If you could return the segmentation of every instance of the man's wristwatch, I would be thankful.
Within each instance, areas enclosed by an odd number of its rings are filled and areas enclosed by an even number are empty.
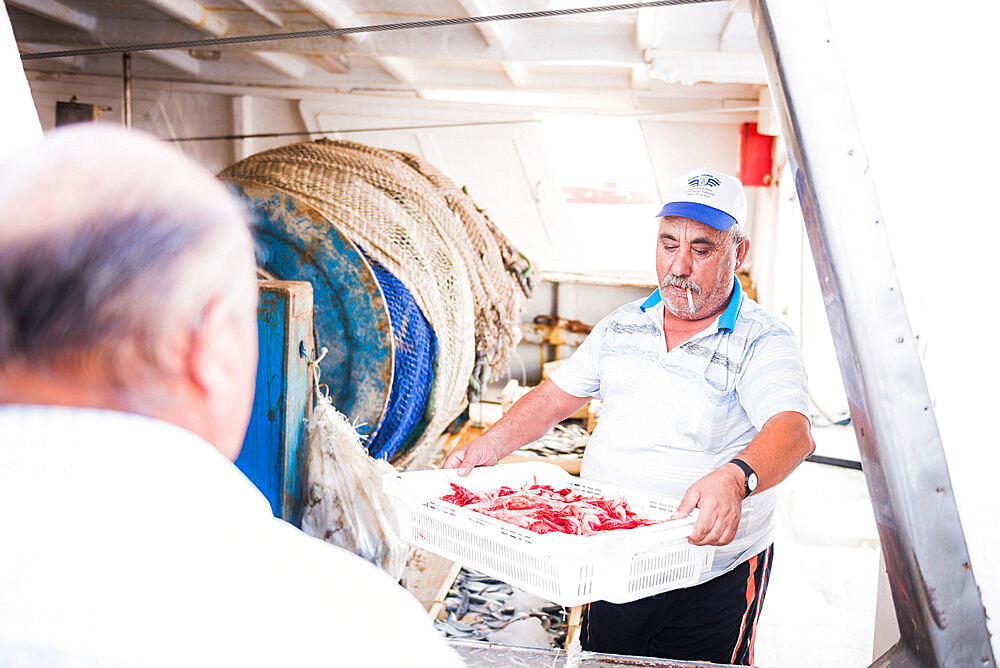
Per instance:
[[[744,499],[755,491],[758,485],[758,478],[755,472],[747,463],[740,459],[735,458],[730,461],[745,472],[744,493]]]

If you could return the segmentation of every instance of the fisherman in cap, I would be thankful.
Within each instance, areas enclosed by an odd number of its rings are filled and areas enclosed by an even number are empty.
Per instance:
[[[621,307],[600,321],[578,350],[546,380],[513,405],[509,412],[481,437],[452,452],[444,465],[466,475],[475,466],[491,465],[518,448],[537,439],[593,398],[602,399],[601,418],[586,447],[580,477],[681,499],[676,518],[699,510],[690,543],[716,546],[712,564],[695,585],[624,604],[597,601],[589,605],[582,631],[583,648],[599,652],[748,665],[753,663],[754,634],[768,582],[773,555],[775,487],[816,448],[810,433],[809,396],[803,362],[790,329],[745,294],[736,275],[747,259],[750,243],[743,232],[748,204],[740,180],[713,169],[701,167],[677,178],[660,213],[656,247],[658,291]]]

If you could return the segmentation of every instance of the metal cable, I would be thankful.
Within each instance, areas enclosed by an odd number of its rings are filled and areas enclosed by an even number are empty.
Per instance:
[[[538,119],[514,119],[512,120],[451,123],[380,127],[335,129],[310,131],[281,131],[241,134],[164,138],[165,141],[174,142],[232,140],[260,138],[273,138],[289,136],[305,136],[367,132],[410,130],[464,127],[491,125],[500,125],[538,123]]]
[[[629,10],[664,6],[698,4],[722,0],[649,0],[649,1],[600,6],[513,13],[473,17],[464,17],[383,24],[257,35],[209,38],[166,42],[84,48],[22,54],[21,60],[37,60],[77,56],[131,53],[156,50],[183,49],[295,39],[310,38],[411,29],[417,29],[490,22],[516,20]]]
[[[510,119],[508,120],[459,122],[415,125],[328,129],[293,131],[279,131],[252,133],[166,138],[162,138],[166,141],[174,142],[236,140],[260,138],[274,138],[290,136],[306,136],[368,132],[410,130],[518,124],[538,124],[540,119]],[[689,116],[693,114],[742,113],[759,111],[769,107],[753,106],[716,109],[689,110],[674,112],[655,112],[635,114],[613,114],[609,117],[640,120],[657,120],[677,116]],[[830,423],[836,423],[831,418]]]

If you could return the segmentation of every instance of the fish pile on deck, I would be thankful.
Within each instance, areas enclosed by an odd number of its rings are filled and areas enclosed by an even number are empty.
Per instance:
[[[522,455],[527,454],[542,457],[582,457],[590,435],[584,427],[574,423],[558,424],[541,438],[518,449],[515,454]]]
[[[563,647],[567,632],[567,611],[563,607],[549,602],[493,578],[468,569],[461,569],[444,601],[446,613],[445,619],[435,620],[435,627],[446,637],[496,642],[529,646],[546,646]],[[515,627],[522,627],[519,632]]]

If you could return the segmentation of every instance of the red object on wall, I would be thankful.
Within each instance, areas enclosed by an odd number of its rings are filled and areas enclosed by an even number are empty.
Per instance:
[[[740,147],[740,168],[738,176],[744,186],[770,186],[772,179],[773,152],[774,136],[764,135],[757,133],[757,123],[743,123]]]

